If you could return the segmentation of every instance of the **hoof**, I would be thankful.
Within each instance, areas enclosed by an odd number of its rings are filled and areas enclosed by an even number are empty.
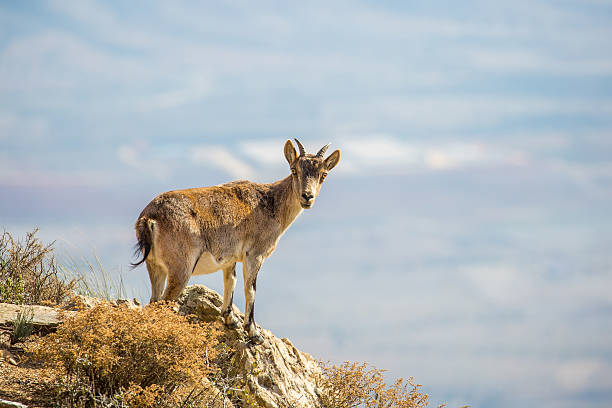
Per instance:
[[[225,327],[229,329],[236,329],[240,327],[240,324],[238,320],[234,314],[229,311],[228,312],[223,314],[223,322]]]
[[[249,342],[253,344],[258,345],[262,344],[264,341],[264,337],[259,333],[254,334],[256,335],[249,336]]]
[[[240,325],[237,321],[233,320],[228,323],[229,322],[224,322],[224,326],[228,329],[233,329],[231,330],[237,329],[241,326]]]

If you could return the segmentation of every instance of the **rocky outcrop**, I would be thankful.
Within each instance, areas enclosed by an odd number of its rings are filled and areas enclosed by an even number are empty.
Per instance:
[[[308,354],[298,350],[289,339],[276,337],[269,331],[262,328],[261,333],[265,341],[259,345],[251,344],[242,329],[231,330],[226,328],[225,342],[235,351],[233,363],[244,377],[250,394],[261,407],[271,408],[300,407],[317,407],[321,406],[315,379],[320,375],[320,369],[316,361]],[[178,301],[180,314],[193,315],[198,319],[205,322],[222,321],[221,311],[222,297],[214,291],[202,285],[195,285],[186,287]],[[234,306],[235,316],[242,322],[245,316]]]
[[[316,381],[320,373],[319,365],[309,354],[299,351],[288,339],[275,337],[270,331],[261,328],[261,333],[264,338],[263,343],[258,345],[252,343],[242,329],[224,329],[223,339],[231,355],[228,360],[230,365],[229,369],[235,377],[244,381],[238,388],[248,390],[244,399],[253,400],[262,408],[316,408],[321,406]],[[54,329],[64,318],[80,310],[90,309],[101,303],[110,303],[116,306],[124,305],[129,308],[141,307],[137,302],[127,300],[109,301],[83,296],[76,296],[58,308],[39,306],[21,306],[9,304],[0,304],[0,334],[5,330],[7,337],[7,345],[3,349],[10,347],[10,335],[8,329],[16,319],[19,312],[30,313],[33,325],[47,332]],[[178,300],[178,311],[182,314],[203,322],[223,322],[221,314],[222,297],[214,291],[202,285],[194,285],[186,288]],[[215,384],[221,390],[219,401],[226,401],[222,405],[227,408],[233,405],[221,396],[227,390]],[[244,315],[234,305],[234,314],[242,324]],[[9,362],[12,356],[8,353],[2,360]]]

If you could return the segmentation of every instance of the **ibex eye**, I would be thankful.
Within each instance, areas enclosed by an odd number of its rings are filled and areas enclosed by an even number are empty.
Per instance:
[[[296,176],[297,172],[295,168],[291,168],[291,172],[294,176],[295,174]]]
[[[326,173],[322,173],[320,177],[320,181],[323,182],[325,179],[327,175]]]

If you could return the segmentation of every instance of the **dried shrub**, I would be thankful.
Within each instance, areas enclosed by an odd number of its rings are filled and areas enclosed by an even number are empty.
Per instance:
[[[168,305],[160,304],[151,305],[142,309],[131,309],[103,304],[66,319],[56,332],[41,339],[31,350],[35,358],[47,365],[60,367],[61,379],[57,386],[60,397],[67,406],[134,406],[139,407],[162,406],[185,406],[208,397],[211,387],[206,378],[214,373],[215,369],[210,362],[217,354],[219,330],[215,326],[190,323],[186,318],[175,313]]]
[[[387,386],[384,381],[383,374],[384,370],[369,366],[365,363],[345,362],[339,366],[321,363],[322,373],[317,384],[321,390],[321,400],[325,408],[355,408],[359,407],[370,408],[419,408],[428,406],[428,395],[418,391],[421,385],[414,383],[412,377],[407,380],[401,379],[397,380],[393,385]]]
[[[20,304],[59,304],[71,295],[73,290],[76,286],[76,280],[65,281],[53,255],[53,243],[45,245],[36,237],[38,228],[26,234],[25,240],[15,240],[11,234],[4,231],[0,237],[0,302]]]

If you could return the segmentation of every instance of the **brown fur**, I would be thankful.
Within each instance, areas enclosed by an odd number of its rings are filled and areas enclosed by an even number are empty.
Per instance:
[[[143,252],[152,285],[151,303],[160,300],[175,300],[184,288],[192,274],[206,274],[224,270],[224,302],[222,310],[228,325],[233,326],[236,322],[231,313],[232,299],[236,281],[235,266],[238,261],[243,263],[244,286],[246,302],[245,327],[251,336],[259,338],[253,319],[254,302],[257,274],[264,260],[273,252],[280,237],[304,208],[311,208],[327,172],[338,163],[341,153],[337,150],[324,160],[321,155],[302,154],[298,157],[291,142],[285,143],[285,156],[292,169],[292,175],[272,184],[260,184],[247,181],[237,181],[217,186],[170,191],[155,197],[142,211],[135,226],[139,247]]]

